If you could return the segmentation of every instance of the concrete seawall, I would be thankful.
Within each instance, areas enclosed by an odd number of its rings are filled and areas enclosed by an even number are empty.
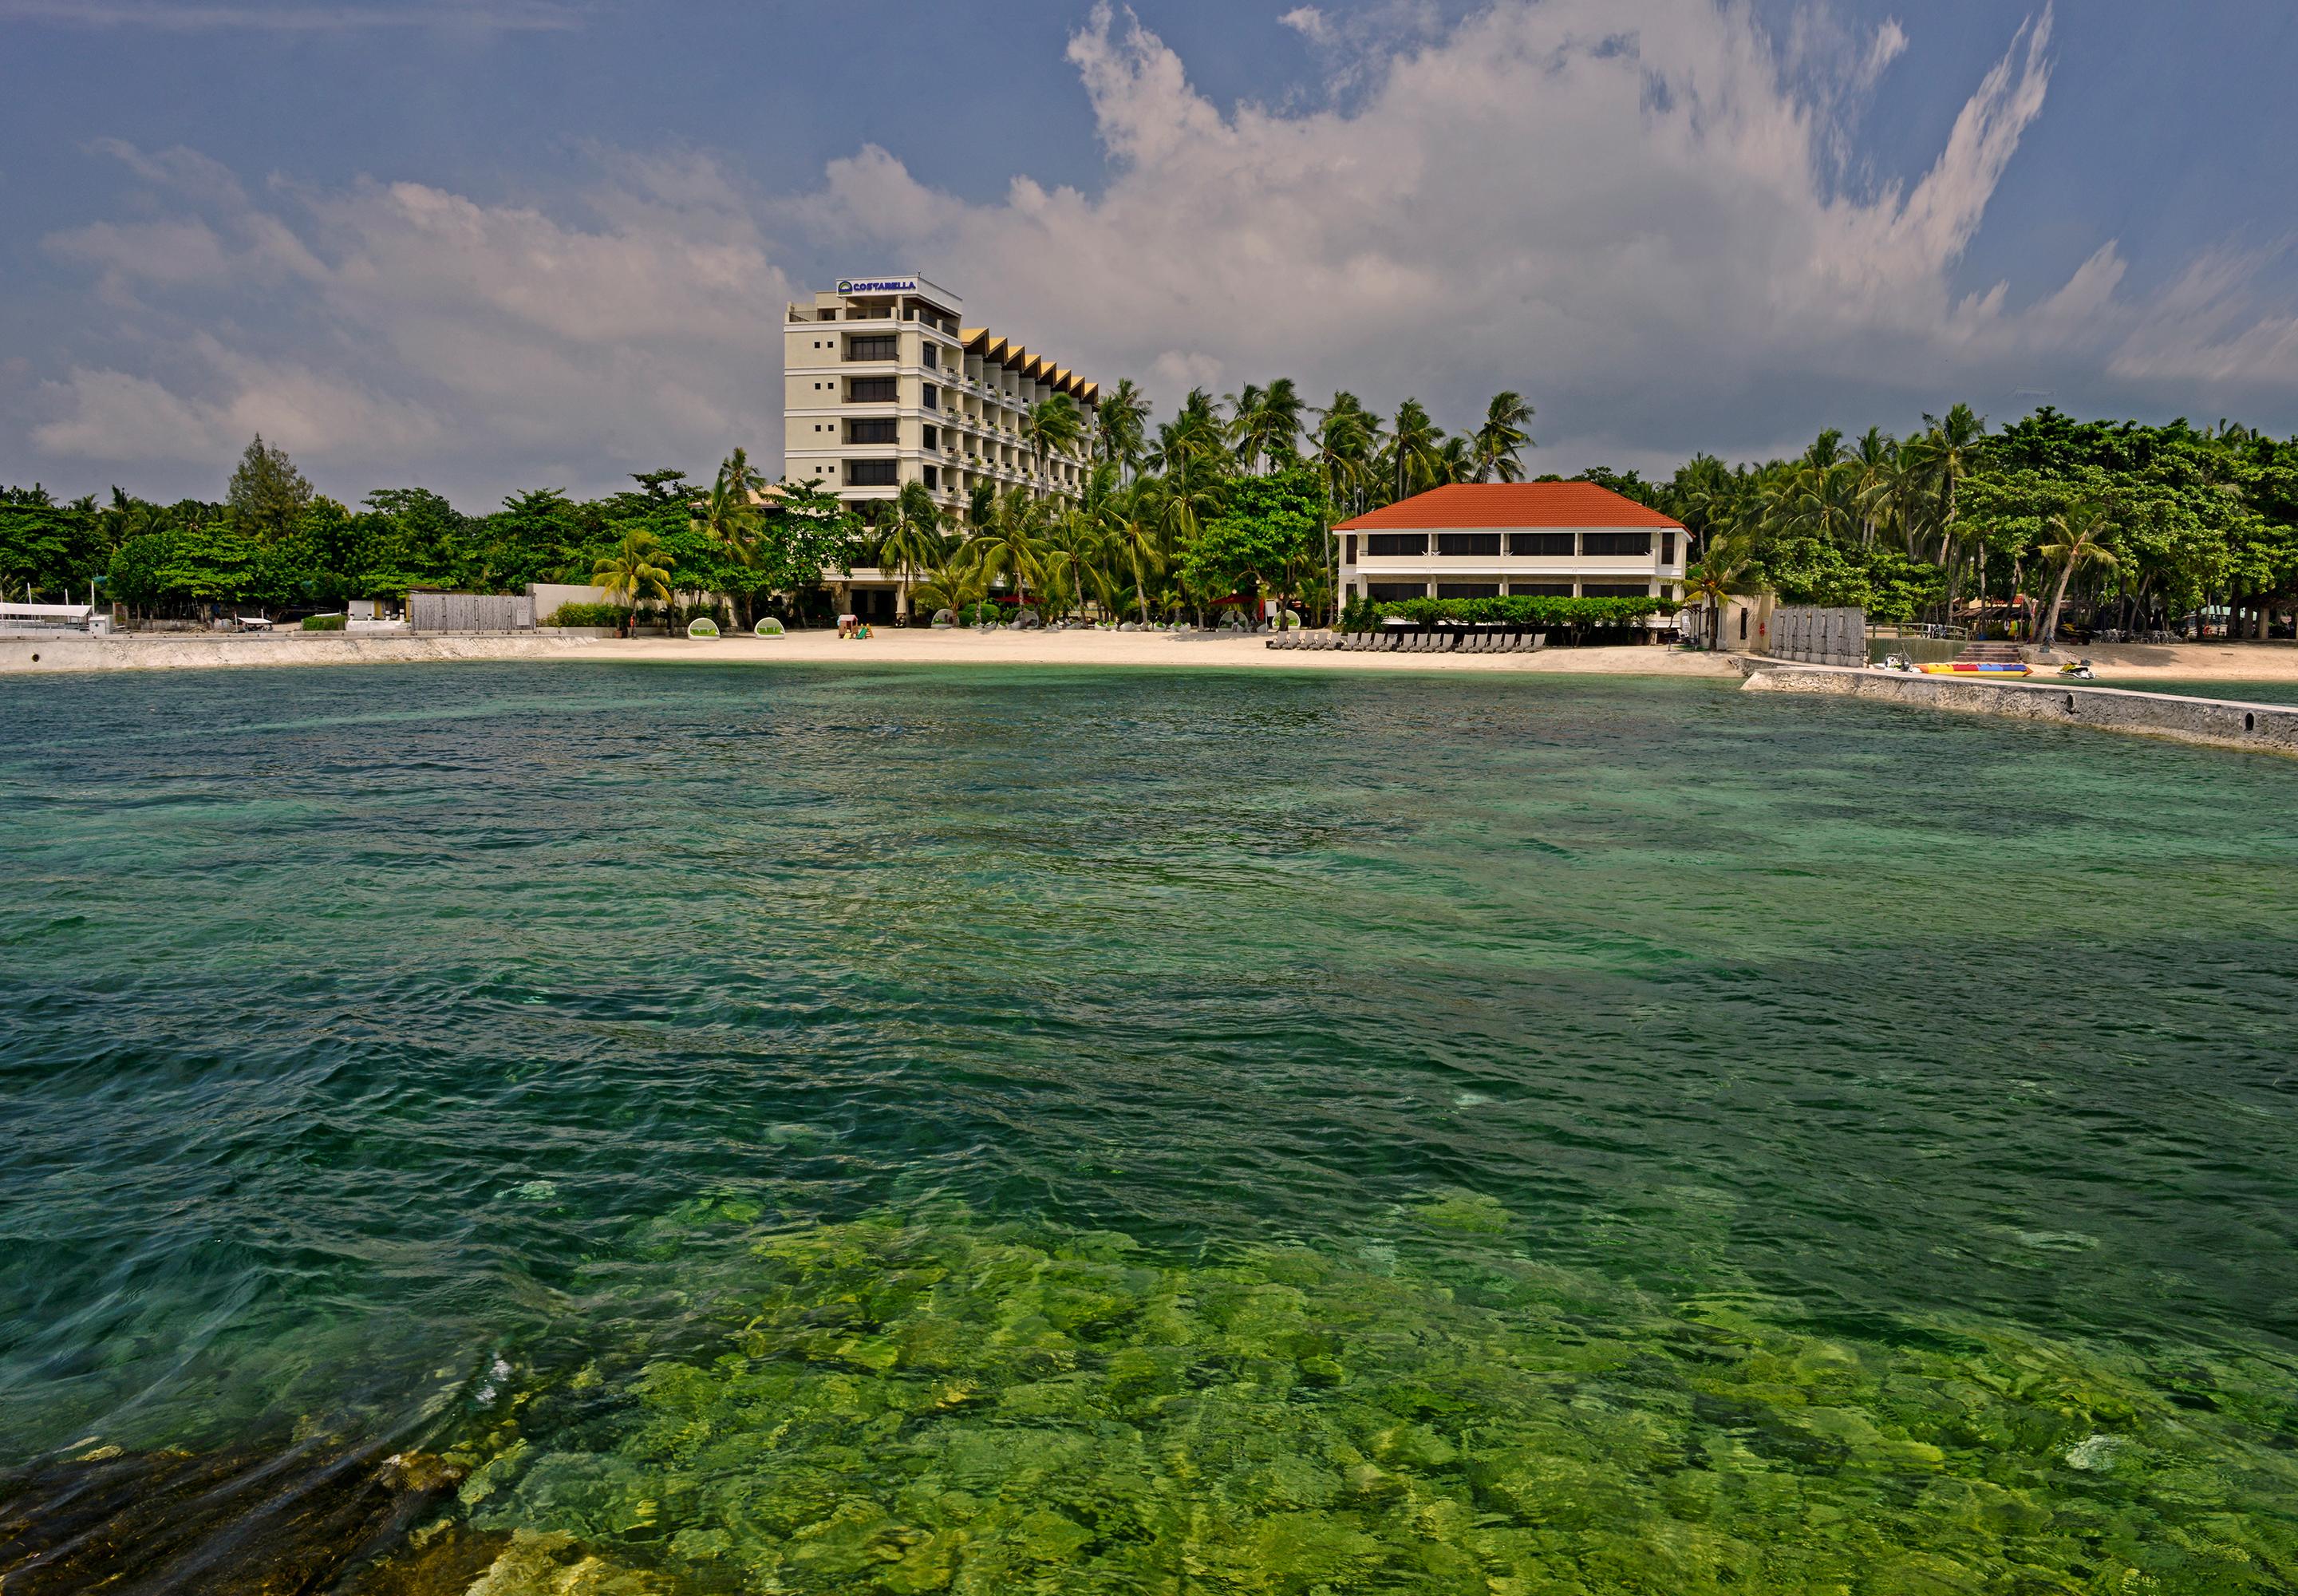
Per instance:
[[[529,633],[451,636],[360,636],[339,633],[288,633],[278,635],[174,633],[102,637],[67,633],[48,636],[11,635],[0,638],[0,674],[41,674],[261,666],[319,666],[558,657],[596,641],[589,635],[560,637],[547,631]]]
[[[1750,659],[1742,666],[1748,673],[1742,690],[1795,692],[1853,697],[1922,707],[2046,722],[2164,738],[2208,746],[2298,757],[2298,706],[2209,699],[2051,680],[1984,682],[1831,666],[1790,665]]]

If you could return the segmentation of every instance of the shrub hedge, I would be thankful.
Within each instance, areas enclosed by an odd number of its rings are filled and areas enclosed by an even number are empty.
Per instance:
[[[578,627],[620,627],[632,613],[629,607],[608,603],[566,602],[541,621],[543,625]]]
[[[302,630],[315,632],[342,631],[345,629],[347,617],[343,615],[318,615],[305,617],[302,624]]]
[[[1646,597],[1584,598],[1514,596],[1461,600],[1416,599],[1394,601],[1351,600],[1343,612],[1342,630],[1366,631],[1393,616],[1426,625],[1442,622],[1488,624],[1554,628],[1617,628],[1641,625],[1649,615],[1674,615],[1682,606],[1674,599]]]

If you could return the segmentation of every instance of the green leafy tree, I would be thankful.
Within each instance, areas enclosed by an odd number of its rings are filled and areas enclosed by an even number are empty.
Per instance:
[[[259,433],[245,451],[231,478],[226,498],[233,515],[245,531],[259,537],[281,536],[293,527],[316,494],[284,450],[266,444]]]

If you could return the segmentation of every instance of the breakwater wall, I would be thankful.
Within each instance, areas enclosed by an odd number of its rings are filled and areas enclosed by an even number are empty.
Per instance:
[[[65,633],[42,636],[12,635],[0,639],[0,674],[264,666],[318,666],[557,657],[595,641],[590,635],[559,637],[546,630],[522,633],[454,636],[361,636],[340,633],[117,634],[106,637]]]
[[[1860,698],[1929,708],[2030,720],[2164,738],[2203,745],[2298,757],[2298,706],[2202,699],[2050,680],[1984,682],[1834,666],[1780,665],[1767,660],[1748,660],[1743,690],[1795,692]]]

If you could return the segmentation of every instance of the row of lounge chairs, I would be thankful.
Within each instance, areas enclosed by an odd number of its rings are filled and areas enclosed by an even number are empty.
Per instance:
[[[1489,654],[1533,651],[1545,646],[1546,633],[1512,632],[1416,631],[1391,628],[1375,632],[1349,633],[1328,632],[1291,631],[1270,637],[1266,644],[1270,649],[1381,652]]]

